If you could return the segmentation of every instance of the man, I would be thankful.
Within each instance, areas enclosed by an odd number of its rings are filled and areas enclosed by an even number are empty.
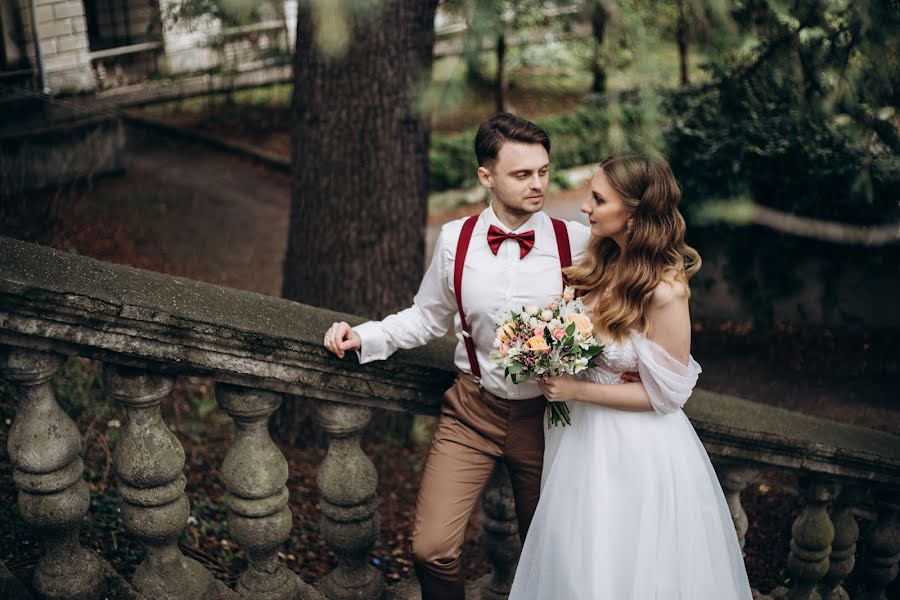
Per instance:
[[[418,347],[446,333],[452,325],[459,339],[454,360],[461,374],[445,394],[440,419],[425,466],[417,503],[411,546],[424,600],[459,600],[465,597],[459,556],[467,522],[498,459],[506,463],[514,492],[520,536],[524,539],[538,500],[543,456],[543,418],[545,402],[536,383],[512,384],[489,356],[495,336],[494,319],[503,310],[531,305],[544,306],[562,291],[561,269],[584,251],[591,230],[579,223],[551,220],[542,210],[548,182],[550,141],[546,133],[533,123],[507,113],[496,114],[480,126],[475,141],[479,181],[491,190],[492,204],[479,215],[445,224],[436,243],[433,258],[411,307],[377,322],[368,322],[351,329],[347,323],[334,323],[325,335],[324,346],[342,358],[348,350],[356,350],[361,363],[388,358],[396,349]]]

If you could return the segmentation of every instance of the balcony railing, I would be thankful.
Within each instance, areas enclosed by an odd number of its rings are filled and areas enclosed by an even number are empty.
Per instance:
[[[17,389],[18,405],[8,442],[21,517],[41,534],[46,549],[31,582],[39,596],[51,598],[127,597],[152,599],[251,598],[376,599],[385,595],[384,578],[366,558],[378,535],[376,470],[358,442],[375,408],[436,414],[442,393],[454,378],[451,343],[443,340],[416,351],[401,352],[388,361],[361,366],[332,358],[320,345],[321,333],[336,319],[358,322],[352,317],[275,298],[106,263],[0,237],[0,370]],[[791,587],[775,590],[772,597],[845,599],[842,583],[855,567],[857,542],[863,532],[865,550],[859,565],[867,599],[881,598],[897,574],[900,546],[900,437],[868,429],[831,422],[700,390],[687,405],[687,412],[715,463],[742,543],[749,524],[739,496],[763,468],[798,473],[805,505],[793,525],[788,560]],[[201,375],[215,380],[217,403],[236,423],[236,436],[221,468],[231,538],[247,551],[248,564],[234,589],[228,587],[179,550],[176,542],[189,517],[183,447],[161,417],[160,408],[178,375]],[[121,526],[145,546],[145,558],[127,582],[99,556],[80,547],[77,533],[89,506],[77,426],[56,402],[49,382],[70,354],[103,362],[105,391],[126,413],[122,436],[112,454],[121,503]],[[340,561],[332,572],[310,587],[279,561],[278,554],[291,529],[287,462],[266,431],[268,419],[280,404],[282,392],[317,399],[316,420],[328,435],[328,452],[318,471],[322,533]],[[499,470],[483,497],[482,542],[493,570],[472,592],[483,598],[506,598],[519,546],[512,502],[504,472]],[[868,518],[861,529],[854,515]]]

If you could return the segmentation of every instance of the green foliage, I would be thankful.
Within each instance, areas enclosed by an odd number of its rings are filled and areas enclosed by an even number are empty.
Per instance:
[[[187,24],[192,24],[200,20],[211,17],[219,19],[227,26],[247,25],[259,20],[259,14],[270,4],[269,0],[180,0],[176,2],[166,4],[163,10],[163,18],[169,22]]]
[[[804,3],[790,7],[778,1],[737,2],[732,13],[740,31],[731,37],[732,49],[712,52],[708,67],[719,84],[676,95],[665,110],[669,117],[664,146],[684,191],[683,207],[691,224],[708,223],[724,211],[741,212],[748,200],[786,212],[827,221],[866,225],[900,220],[896,191],[900,185],[896,120],[898,60],[890,48],[899,45],[900,13],[879,3]],[[729,278],[742,289],[744,300],[757,316],[770,315],[772,302],[798,289],[797,270],[810,257],[834,259],[833,264],[848,264],[847,256],[855,253],[868,268],[890,268],[900,257],[896,248],[881,250],[878,255],[894,257],[886,262],[873,260],[875,252],[780,235],[757,228],[721,226],[693,231],[704,236],[729,236]],[[823,276],[825,297],[833,297],[838,271]]]
[[[699,95],[686,94],[672,102],[672,127],[667,131],[666,148],[675,173],[684,190],[683,209],[691,225],[707,223],[719,211],[741,211],[745,198],[790,213],[824,220],[857,224],[874,224],[900,219],[895,190],[900,186],[900,166],[895,156],[883,152],[873,157],[869,136],[862,136],[842,119],[822,121],[820,116],[802,110],[792,103],[793,90],[785,90],[761,103],[733,91],[727,94],[714,89]],[[771,319],[772,303],[799,289],[798,268],[811,257],[833,260],[834,265],[847,264],[851,252],[868,268],[882,268],[871,260],[876,253],[900,259],[896,248],[875,252],[780,235],[764,229],[718,225],[711,228],[692,228],[694,243],[702,247],[704,238],[728,237],[728,270],[727,277],[741,289],[744,302],[762,322]],[[832,295],[840,274],[836,269],[822,277],[825,295]]]
[[[804,112],[790,102],[791,90],[784,90],[781,98],[774,96],[761,103],[712,91],[695,96],[687,95],[674,100],[672,127],[667,131],[666,148],[685,193],[685,207],[688,212],[700,210],[705,199],[750,196],[760,203],[789,212],[826,219],[861,224],[877,223],[900,217],[896,200],[890,192],[900,181],[896,160],[873,155],[865,137],[840,121],[822,122],[819,115]]]
[[[433,192],[468,187],[478,182],[476,173],[477,165],[474,152],[474,142],[475,130],[470,130],[460,134],[448,135],[433,133],[431,137],[431,143],[429,155],[429,189]]]
[[[103,389],[102,378],[102,367],[101,363],[78,357],[73,357],[68,359],[64,367],[52,382],[57,401],[66,413],[77,421],[83,415],[97,415],[101,418],[112,409]]]

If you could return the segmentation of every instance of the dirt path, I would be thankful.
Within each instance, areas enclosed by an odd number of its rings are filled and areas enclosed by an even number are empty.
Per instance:
[[[55,243],[94,257],[271,295],[281,295],[282,263],[286,251],[290,196],[290,178],[225,152],[129,126],[124,176],[99,179],[86,189],[79,189],[62,209]]]

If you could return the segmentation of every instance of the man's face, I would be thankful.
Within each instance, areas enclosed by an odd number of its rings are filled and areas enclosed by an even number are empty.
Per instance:
[[[545,148],[540,144],[529,144],[514,142],[505,142],[500,149],[496,160],[488,167],[479,167],[478,171],[481,182],[492,190],[495,199],[508,214],[520,216],[534,214],[542,209],[549,176],[549,156]]]

